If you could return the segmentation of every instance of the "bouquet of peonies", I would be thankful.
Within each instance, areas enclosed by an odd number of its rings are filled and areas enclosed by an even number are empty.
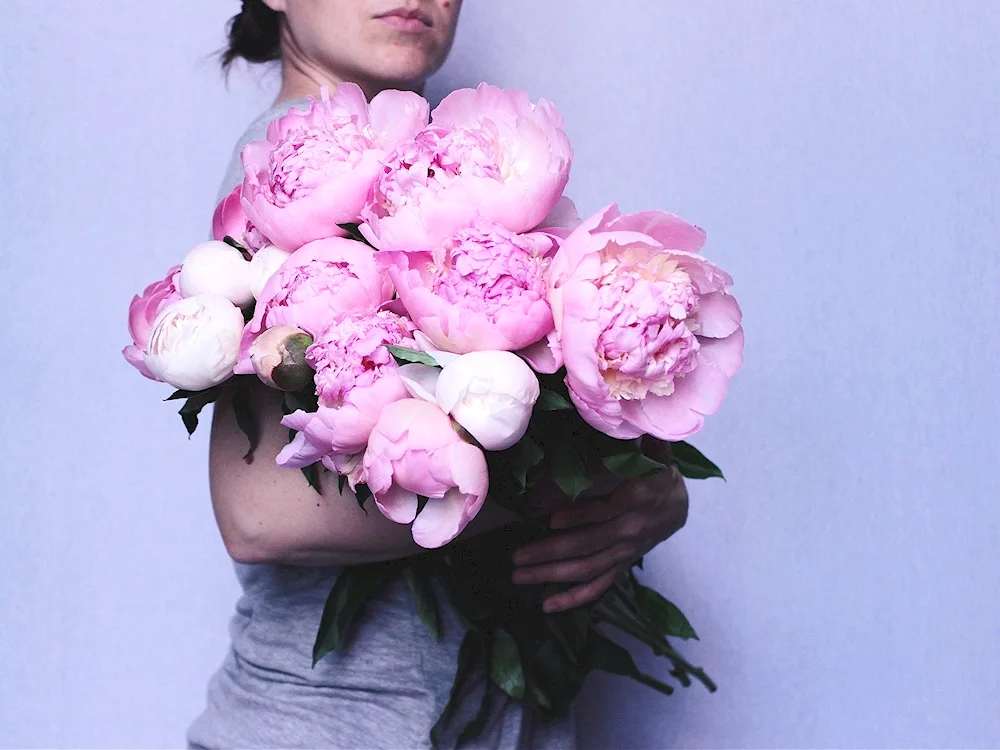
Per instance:
[[[570,499],[666,468],[643,453],[643,436],[671,442],[675,464],[688,477],[722,476],[716,467],[683,439],[700,430],[705,416],[717,411],[742,360],[741,314],[727,274],[700,255],[704,231],[662,210],[623,215],[613,204],[583,222],[564,194],[573,154],[559,114],[549,102],[487,85],[453,92],[433,111],[418,94],[386,90],[368,103],[359,87],[345,83],[303,111],[290,111],[241,152],[246,179],[215,210],[212,241],[200,245],[133,301],[128,312],[132,343],[123,354],[144,376],[174,385],[188,431],[195,430],[200,409],[232,387],[232,402],[253,454],[257,436],[245,391],[251,377],[284,392],[285,424],[293,437],[277,458],[279,466],[300,469],[318,490],[320,471],[328,470],[365,505],[369,499],[388,519],[407,525],[427,555],[344,570],[329,598],[316,641],[315,659],[341,646],[364,600],[392,576],[407,576],[421,617],[437,631],[437,596],[443,591],[468,624],[451,701],[434,730],[435,743],[474,673],[546,714],[564,712],[592,668],[627,675],[669,694],[671,687],[639,671],[625,649],[606,636],[602,623],[634,636],[671,661],[673,677],[686,686],[692,676],[714,690],[708,677],[681,657],[667,637],[697,637],[679,609],[627,572],[597,603],[565,614],[543,614],[538,602],[551,591],[510,584],[512,547],[547,532],[538,520],[538,487],[554,484]],[[465,544],[458,537],[489,497],[520,513],[526,522]],[[460,743],[480,733],[493,689],[484,691],[480,715],[460,733]]]

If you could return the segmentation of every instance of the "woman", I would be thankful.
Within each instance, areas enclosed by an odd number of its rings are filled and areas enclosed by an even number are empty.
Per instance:
[[[444,637],[436,642],[418,619],[405,589],[391,585],[368,607],[345,652],[330,655],[312,668],[311,649],[324,602],[341,566],[399,558],[418,552],[408,529],[374,513],[362,513],[353,498],[340,496],[335,482],[324,481],[322,496],[312,491],[299,472],[279,469],[273,460],[287,440],[276,393],[261,386],[252,398],[263,430],[256,460],[249,466],[242,460],[246,442],[226,404],[216,410],[212,431],[210,463],[212,501],[219,527],[244,590],[231,625],[232,648],[208,690],[208,706],[188,730],[191,747],[425,747],[433,724],[447,700],[463,630],[454,613],[444,612]],[[238,151],[248,142],[262,138],[268,122],[344,81],[355,81],[370,98],[385,88],[422,90],[425,79],[443,63],[454,37],[461,0],[244,0],[242,11],[232,19],[224,66],[241,57],[250,62],[281,61],[282,83],[275,106],[252,124],[238,145],[219,197],[243,180]],[[688,511],[686,489],[675,471],[626,484],[610,498],[587,500],[551,516],[554,537],[516,551],[516,583],[567,583],[565,593],[547,599],[545,609],[555,612],[585,603],[600,595],[620,571],[683,525]],[[500,701],[477,747],[574,747],[572,720],[543,722],[512,702]],[[489,502],[463,535],[463,539],[513,522],[511,515]],[[461,727],[479,703],[470,696],[467,713],[452,723]],[[666,446],[650,444],[649,454],[667,458]]]

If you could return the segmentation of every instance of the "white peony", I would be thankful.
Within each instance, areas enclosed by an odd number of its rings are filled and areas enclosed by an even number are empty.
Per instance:
[[[237,306],[244,307],[251,305],[255,299],[251,289],[251,265],[239,250],[221,241],[210,241],[198,245],[191,250],[184,259],[178,279],[178,290],[183,297],[192,297],[203,294],[217,294],[225,297]]]
[[[278,269],[291,254],[273,245],[266,245],[256,252],[249,262],[250,288],[254,299],[258,298],[266,282]]]
[[[160,379],[179,389],[194,391],[204,390],[223,382],[233,375],[244,325],[243,313],[228,298],[217,294],[200,294],[174,303],[162,310],[154,322],[143,357],[147,368]]]
[[[530,367],[518,355],[505,351],[477,351],[458,356],[441,370],[425,365],[409,364],[399,368],[399,375],[413,397],[434,402],[471,435],[487,450],[496,451],[511,447],[524,435],[540,392],[538,379]]]

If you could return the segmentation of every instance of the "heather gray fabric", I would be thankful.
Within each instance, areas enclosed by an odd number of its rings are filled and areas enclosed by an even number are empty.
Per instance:
[[[346,652],[325,657],[314,669],[311,665],[311,650],[325,600],[336,579],[338,569],[236,564],[236,573],[244,590],[230,624],[232,647],[208,687],[206,710],[190,726],[187,739],[191,748],[428,748],[430,728],[447,700],[456,667],[457,653],[464,631],[453,610],[442,611],[444,634],[437,643],[417,617],[404,583],[392,584],[370,604]],[[576,743],[572,719],[544,723],[502,695],[496,695],[487,728],[473,748],[537,748],[541,750],[574,750]],[[268,122],[292,106],[303,107],[305,100],[270,110],[252,124],[237,147],[220,193],[220,199],[242,180],[238,151],[249,141],[263,138]],[[457,727],[475,715],[481,693],[465,696]]]

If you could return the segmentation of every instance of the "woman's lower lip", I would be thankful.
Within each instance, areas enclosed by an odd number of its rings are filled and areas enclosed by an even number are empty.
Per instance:
[[[387,16],[382,16],[378,19],[398,30],[408,32],[422,32],[429,28],[423,21],[418,18],[406,18],[399,16],[389,15]]]

